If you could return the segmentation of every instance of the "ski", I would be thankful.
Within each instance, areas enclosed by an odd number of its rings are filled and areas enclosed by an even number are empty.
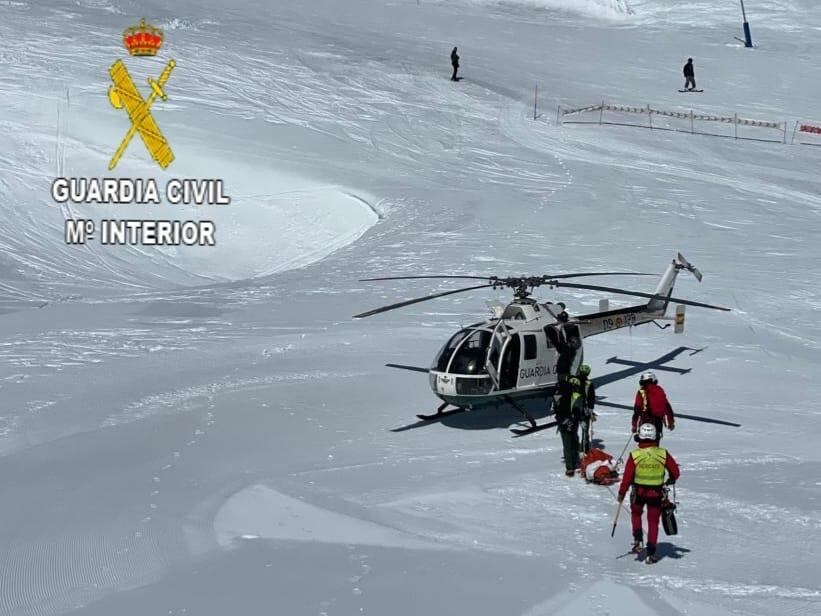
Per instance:
[[[644,562],[646,558],[646,547],[642,544],[638,549],[634,547],[627,552],[620,555],[616,557],[616,560],[631,556],[634,556],[636,561],[640,562]]]
[[[632,549],[628,551],[617,556],[615,559],[620,559],[632,556],[636,558],[634,560],[642,562],[646,559],[646,552],[644,546],[638,551]]]
[[[681,89],[677,91],[681,93],[688,92],[702,92],[705,90],[701,89]]]
[[[526,428],[511,428],[510,430],[515,434],[514,438],[516,437],[523,436],[537,432],[549,428],[557,426],[557,422],[553,421],[544,424],[533,426]]]

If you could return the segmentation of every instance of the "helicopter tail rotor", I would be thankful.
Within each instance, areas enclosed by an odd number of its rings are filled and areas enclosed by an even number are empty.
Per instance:
[[[677,254],[677,260],[682,268],[685,269],[694,275],[694,276],[700,283],[702,280],[702,273],[694,266],[688,262],[682,254],[679,251]]]
[[[655,291],[656,298],[651,298],[647,305],[648,310],[658,313],[665,316],[670,300],[677,301],[671,297],[678,274],[683,270],[690,271],[700,283],[702,279],[702,273],[681,255],[680,251],[666,269],[661,278]],[[688,302],[678,302],[685,305]]]

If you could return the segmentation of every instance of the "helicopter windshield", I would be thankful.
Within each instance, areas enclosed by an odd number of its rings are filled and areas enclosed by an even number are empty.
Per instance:
[[[484,330],[476,330],[466,338],[458,348],[453,356],[448,372],[458,374],[475,375],[486,374],[485,362],[490,344],[492,335],[491,332]]]
[[[468,328],[459,331],[451,337],[449,341],[444,345],[435,358],[431,367],[432,370],[443,372],[446,372],[452,356],[459,344],[472,330]]]

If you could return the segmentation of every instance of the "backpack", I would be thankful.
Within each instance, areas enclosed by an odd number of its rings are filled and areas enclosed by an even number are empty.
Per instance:
[[[677,507],[677,503],[669,499],[669,491],[666,487],[663,491],[663,496],[661,504],[661,517],[663,529],[666,535],[671,536],[676,535],[678,530],[677,521],[675,515],[675,511]]]

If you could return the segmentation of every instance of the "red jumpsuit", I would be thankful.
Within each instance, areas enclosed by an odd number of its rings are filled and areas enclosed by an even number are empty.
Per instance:
[[[644,505],[647,505],[648,534],[646,547],[648,556],[655,554],[661,510],[662,486],[648,486],[634,485],[633,491],[631,495],[631,511],[633,535],[635,541],[643,540],[642,523],[642,516]],[[627,460],[619,490],[619,500],[623,499],[628,489],[633,483],[636,471],[636,466],[632,454]],[[667,452],[665,462],[665,468],[671,480],[677,480],[680,475],[679,466],[673,457]],[[638,444],[639,448],[657,447],[658,443],[654,441],[643,441]]]
[[[644,423],[652,423],[660,436],[662,431],[662,425],[672,430],[675,426],[673,410],[662,387],[653,382],[644,384],[637,392],[634,403],[634,413],[632,419],[632,432],[637,432],[639,426]]]

